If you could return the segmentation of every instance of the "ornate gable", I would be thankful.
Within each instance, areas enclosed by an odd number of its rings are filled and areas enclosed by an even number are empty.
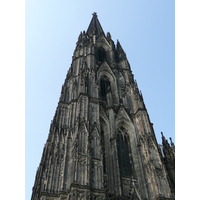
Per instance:
[[[100,138],[98,137],[100,136],[96,126],[96,124],[93,128],[92,132],[91,133],[91,138],[95,138],[94,137],[96,138]]]
[[[79,128],[79,132],[83,132],[87,134],[88,136],[88,131],[86,126],[84,122],[82,122]]]
[[[131,122],[131,120],[127,113],[123,107],[120,107],[116,116],[116,122],[121,121],[126,121]]]
[[[99,68],[97,73],[99,78],[101,76],[103,75],[107,75],[110,80],[115,80],[115,76],[111,69],[106,61],[104,61]]]
[[[97,41],[97,45],[98,47],[101,46],[108,50],[108,47],[110,50],[111,47],[109,43],[106,38],[102,35],[98,37]]]

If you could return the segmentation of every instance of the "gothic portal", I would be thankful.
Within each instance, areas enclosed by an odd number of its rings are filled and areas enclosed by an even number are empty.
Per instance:
[[[44,148],[40,164],[38,168],[32,193],[32,200],[101,200],[130,199],[139,200],[174,199],[175,187],[175,168],[174,164],[175,156],[175,147],[171,140],[171,146],[162,134],[163,143],[162,148],[158,145],[152,125],[144,103],[142,95],[133,76],[127,57],[119,42],[115,45],[109,32],[105,35],[95,12],[87,30],[80,33],[72,59],[72,63],[65,79],[56,112],[51,124],[47,141]]]

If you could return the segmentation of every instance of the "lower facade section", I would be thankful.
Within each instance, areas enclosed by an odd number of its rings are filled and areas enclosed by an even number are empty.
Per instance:
[[[62,191],[56,194],[48,193],[41,193],[39,200],[87,200],[85,199],[92,200],[104,200],[108,199],[107,197],[106,190],[97,190],[90,188],[92,187],[86,186],[81,186],[77,184],[72,184],[71,187],[71,189],[67,191]]]
[[[149,200],[146,198],[144,198],[140,196],[134,184],[127,190],[125,195],[121,195],[109,194],[107,189],[94,189],[88,186],[84,186],[76,184],[72,184],[71,187],[71,189],[67,191],[61,191],[57,193],[52,193],[42,192],[39,196],[38,200]],[[176,198],[168,198],[160,196],[159,196],[154,199],[156,200],[173,200]]]

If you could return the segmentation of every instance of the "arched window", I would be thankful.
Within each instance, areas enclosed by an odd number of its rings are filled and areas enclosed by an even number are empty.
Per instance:
[[[104,49],[103,48],[99,48],[98,51],[98,61],[103,62],[106,58],[106,54]]]
[[[118,159],[120,170],[121,176],[128,177],[132,175],[132,169],[130,157],[129,153],[130,153],[129,147],[128,142],[129,144],[129,139],[128,135],[125,131],[123,127],[121,127],[117,132],[117,141],[118,155]]]
[[[106,94],[109,92],[110,88],[110,82],[106,76],[102,76],[100,80],[100,96],[101,100],[106,101]]]

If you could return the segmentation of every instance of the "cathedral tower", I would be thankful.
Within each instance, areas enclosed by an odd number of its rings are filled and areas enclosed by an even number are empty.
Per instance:
[[[43,152],[40,164],[37,171],[31,200],[91,200],[130,199],[139,200],[174,199],[174,169],[170,164],[175,150],[174,144],[170,147],[163,136],[164,147],[163,148],[164,154],[158,146],[153,127],[145,106],[142,95],[138,88],[137,83],[134,79],[130,66],[125,53],[118,40],[116,46],[109,32],[105,35],[95,12],[87,30],[80,33],[72,59],[72,63],[63,85],[58,105],[50,127],[49,134]],[[172,157],[166,156],[169,150]]]

